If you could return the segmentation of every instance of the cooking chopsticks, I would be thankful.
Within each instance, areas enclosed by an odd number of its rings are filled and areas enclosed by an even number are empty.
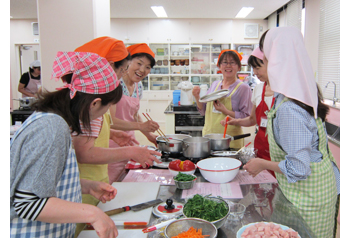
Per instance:
[[[239,149],[235,154],[237,154],[246,147],[250,145],[251,143],[250,141],[249,143]]]
[[[223,138],[225,138],[228,124],[227,122],[229,121],[229,116],[226,117],[226,122],[224,130]]]
[[[159,129],[157,131],[159,135],[165,139],[169,144],[170,141],[169,140],[162,131],[163,130]],[[146,115],[143,113],[142,113],[145,118],[149,121],[150,119],[152,122],[152,119],[148,113],[146,113]]]

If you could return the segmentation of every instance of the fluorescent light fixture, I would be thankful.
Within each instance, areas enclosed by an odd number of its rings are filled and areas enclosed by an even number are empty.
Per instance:
[[[163,7],[164,6],[151,6],[152,11],[153,10],[157,17],[168,17]]]
[[[244,18],[255,8],[253,7],[242,7],[242,8],[238,13],[235,18]]]

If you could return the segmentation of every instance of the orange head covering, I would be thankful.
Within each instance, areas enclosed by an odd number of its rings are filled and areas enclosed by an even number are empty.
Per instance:
[[[126,58],[128,56],[128,52],[123,42],[114,38],[110,37],[100,37],[95,39],[94,39],[75,49],[76,52],[88,52],[95,53],[102,57],[106,58],[107,61],[117,62],[122,60]]]
[[[146,53],[150,55],[154,58],[155,57],[155,53],[151,50],[147,44],[143,43],[139,44],[132,45],[128,47],[127,48],[127,49],[131,56],[138,53]]]
[[[231,51],[235,52],[238,56],[241,62],[242,58],[242,57],[236,50],[224,49],[226,50],[222,50],[219,55],[218,60],[219,63],[220,59],[220,58],[223,53],[227,51]]]

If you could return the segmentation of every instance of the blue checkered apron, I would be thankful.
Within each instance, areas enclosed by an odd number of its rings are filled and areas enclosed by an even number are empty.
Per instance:
[[[48,223],[43,222],[24,219],[17,217],[12,220],[10,224],[10,233],[11,237],[58,237],[72,237],[74,236],[76,224],[72,223],[64,223],[60,224]],[[56,190],[56,197],[67,201],[81,203],[81,188],[79,176],[79,171],[75,154],[72,144],[70,141],[68,157],[65,165],[63,173],[57,185]],[[38,119],[45,116],[51,116],[56,114],[48,113],[36,112],[27,119],[16,133],[11,141],[11,145],[16,138],[29,124]]]

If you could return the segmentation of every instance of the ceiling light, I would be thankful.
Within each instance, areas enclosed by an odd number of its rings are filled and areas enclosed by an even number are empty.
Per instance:
[[[242,7],[242,8],[238,13],[235,18],[244,18],[255,8],[253,7]]]
[[[152,11],[153,10],[157,17],[168,17],[163,7],[164,6],[151,6]]]

